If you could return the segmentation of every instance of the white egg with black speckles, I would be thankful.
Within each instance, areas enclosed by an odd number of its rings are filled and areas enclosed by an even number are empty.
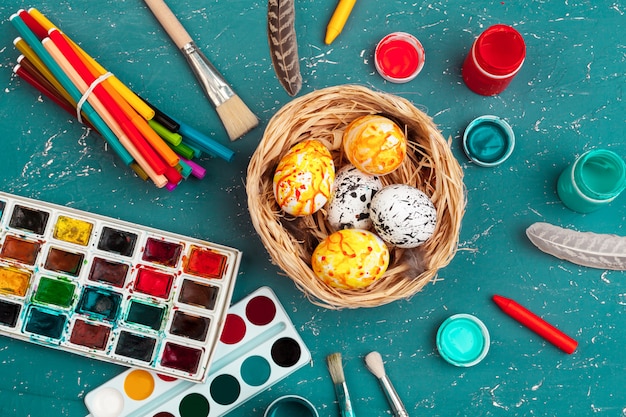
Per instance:
[[[376,176],[364,173],[352,165],[347,165],[338,170],[333,185],[333,190],[327,210],[327,220],[332,228],[336,230],[357,228],[366,230],[372,227],[372,223],[370,216],[370,204],[373,197],[382,187],[381,180]]]
[[[400,248],[413,248],[422,244],[432,236],[436,226],[437,214],[435,206],[429,197],[422,191],[412,186],[404,184],[393,184],[383,188],[373,197],[370,210],[371,218],[376,233],[386,242]]]

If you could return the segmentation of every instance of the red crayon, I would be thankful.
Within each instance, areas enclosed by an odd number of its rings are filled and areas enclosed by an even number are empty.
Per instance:
[[[573,353],[576,349],[578,342],[513,300],[495,294],[492,299],[505,313],[513,318],[565,352],[569,354]]]

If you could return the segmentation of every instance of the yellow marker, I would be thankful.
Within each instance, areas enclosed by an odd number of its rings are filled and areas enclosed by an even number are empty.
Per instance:
[[[327,45],[331,44],[334,40],[341,32],[357,0],[340,0],[328,24],[326,33],[325,42]]]
[[[113,86],[118,92],[139,114],[147,120],[153,119],[155,113],[153,109],[150,107],[118,79],[114,76],[108,78]],[[34,8],[28,9],[28,14],[32,17],[42,26],[48,31],[57,27],[40,12]],[[103,67],[84,51],[66,35],[64,35],[73,47],[77,48],[81,55],[93,65],[101,75],[106,74],[107,70]]]

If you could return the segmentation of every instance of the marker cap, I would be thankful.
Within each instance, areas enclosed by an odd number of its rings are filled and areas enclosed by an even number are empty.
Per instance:
[[[456,366],[463,367],[469,367],[478,364],[488,353],[490,342],[490,338],[489,333],[484,323],[474,316],[469,314],[457,314],[446,319],[438,329],[436,340],[437,348],[442,357],[448,362]]]
[[[505,121],[497,116],[485,115],[475,119],[466,127],[463,137],[463,148],[468,158],[478,165],[485,167],[493,167],[500,164],[510,157],[513,151],[515,144],[515,135],[510,125]]]

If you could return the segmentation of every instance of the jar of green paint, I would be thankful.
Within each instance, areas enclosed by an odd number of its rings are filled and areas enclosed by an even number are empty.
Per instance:
[[[560,174],[557,184],[557,194],[565,206],[574,211],[581,213],[590,213],[610,203],[626,188],[626,164],[622,158],[613,151],[602,149],[587,151],[577,159]]]

